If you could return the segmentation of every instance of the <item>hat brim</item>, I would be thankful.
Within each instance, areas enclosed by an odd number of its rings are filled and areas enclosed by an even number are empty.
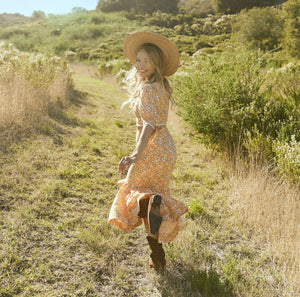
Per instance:
[[[136,61],[136,56],[139,49],[142,45],[146,43],[150,43],[154,44],[160,48],[162,52],[164,57],[163,66],[162,72],[163,76],[169,76],[175,73],[179,66],[180,62],[180,58],[178,50],[175,44],[165,37],[155,33],[149,32],[137,32],[133,33],[127,37],[124,43],[123,48],[125,55],[133,65]]]

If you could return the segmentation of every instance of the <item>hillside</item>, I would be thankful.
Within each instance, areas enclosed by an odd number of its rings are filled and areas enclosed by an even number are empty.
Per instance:
[[[122,50],[122,40],[127,33],[143,27],[131,21],[126,18],[123,12],[120,13],[108,14],[92,11],[88,12],[84,11],[79,11],[63,15],[50,15],[44,18],[22,24],[15,23],[11,24],[7,23],[7,27],[0,27],[0,40],[14,44],[18,49],[23,51],[48,53],[64,57],[66,51],[73,51],[77,56],[77,60],[91,60],[95,61],[100,59],[107,60],[121,57]]]
[[[32,20],[31,18],[23,16],[23,15],[17,13],[15,14],[2,13],[1,15],[0,13],[0,27],[9,27],[17,25],[20,25],[31,22]]]

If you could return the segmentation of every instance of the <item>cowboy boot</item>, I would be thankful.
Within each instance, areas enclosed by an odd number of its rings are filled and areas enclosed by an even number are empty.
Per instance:
[[[164,271],[166,266],[165,253],[164,251],[161,243],[158,243],[158,241],[152,237],[148,236],[147,235],[147,239],[151,250],[152,251],[150,256],[149,263],[150,267],[154,268],[158,271]]]
[[[141,218],[147,218],[148,210],[149,200],[149,196],[144,196],[146,197],[141,198],[139,201],[140,210],[138,214]]]
[[[152,195],[149,200],[148,211],[148,220],[151,234],[155,235],[158,231],[162,221],[162,216],[160,212],[160,208],[161,200],[162,199],[160,195]]]

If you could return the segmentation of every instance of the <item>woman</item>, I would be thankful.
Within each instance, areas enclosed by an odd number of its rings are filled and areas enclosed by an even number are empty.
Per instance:
[[[137,32],[129,36],[124,43],[124,53],[134,66],[133,70],[128,80],[132,106],[136,116],[137,126],[136,147],[131,155],[123,157],[119,164],[119,171],[124,172],[129,167],[127,177],[118,183],[120,188],[112,206],[109,217],[109,224],[114,225],[127,232],[140,225],[143,220],[148,235],[147,239],[152,252],[149,261],[149,265],[160,271],[164,270],[166,264],[164,251],[161,243],[167,243],[173,240],[181,229],[183,224],[180,217],[187,211],[187,207],[170,196],[169,182],[176,160],[176,151],[174,142],[166,126],[169,104],[172,99],[172,90],[166,78],[176,72],[179,65],[179,54],[175,45],[166,38],[158,34],[147,32]]]

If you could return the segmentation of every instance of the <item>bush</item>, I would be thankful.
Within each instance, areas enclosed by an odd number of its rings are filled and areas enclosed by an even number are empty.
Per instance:
[[[223,15],[223,16],[217,19],[214,23],[215,34],[228,34],[232,32],[232,20],[237,16],[233,15]]]
[[[104,22],[104,18],[100,15],[94,15],[95,16],[92,16],[90,21],[93,25],[94,24],[98,25]]]
[[[102,76],[106,74],[112,74],[115,76],[122,70],[127,71],[131,69],[132,68],[132,64],[129,61],[125,60],[117,59],[119,60],[112,60],[108,62],[100,62],[98,65],[98,71],[101,77]]]
[[[176,45],[177,46],[180,53],[186,53],[190,55],[191,55],[196,51],[194,46],[195,38],[191,36],[181,35],[179,35],[172,39],[173,41]],[[176,27],[175,30],[176,32]]]
[[[46,18],[46,14],[42,11],[38,10],[40,11],[34,11],[32,15],[32,18],[36,20],[39,19],[44,19]]]
[[[254,6],[258,7],[263,6],[270,6],[279,4],[286,1],[287,0],[263,0],[265,1],[257,0],[212,0],[213,7],[216,12],[227,13],[236,13],[242,10],[242,9],[253,8]]]
[[[265,60],[256,52],[238,49],[211,56],[201,56],[201,60],[196,60],[194,66],[188,71],[189,75],[175,76],[175,95],[178,99],[179,110],[184,119],[188,122],[202,135],[205,142],[218,145],[222,149],[226,149],[230,152],[234,152],[238,147],[243,148],[245,152],[253,152],[268,158],[273,157],[272,142],[282,134],[286,138],[295,135],[297,141],[300,137],[299,84],[296,77],[300,75],[297,69],[295,73],[287,72],[285,80],[281,80],[280,70],[270,74],[265,64]],[[275,86],[271,87],[275,82]]]
[[[0,46],[0,103],[1,107],[0,112],[0,129],[16,124],[23,126],[25,122],[38,123],[37,116],[48,114],[56,105],[67,104],[72,88],[71,74],[68,65],[64,59],[48,55],[23,53],[12,47],[6,48]]]
[[[293,56],[300,58],[300,4],[300,0],[290,0],[283,4],[283,14],[285,21],[285,31],[284,46],[289,53]]]
[[[241,41],[251,48],[259,48],[265,50],[271,50],[279,46],[279,43],[282,36],[283,21],[276,10],[272,8],[254,8],[250,10],[245,10],[240,13],[234,20],[233,27],[233,38],[239,42]]]
[[[211,2],[211,0],[188,0],[186,1],[180,1],[178,7],[193,15],[198,16],[204,17],[210,13],[213,13],[213,8]]]
[[[195,49],[198,50],[204,48],[208,48],[206,47],[210,48],[213,47],[210,42],[209,38],[206,37],[208,36],[202,36],[202,38],[200,38],[196,41],[195,45]]]
[[[289,179],[294,182],[300,182],[300,142],[296,142],[295,135],[292,135],[290,141],[284,142],[278,140],[273,142],[273,148],[275,152],[277,164],[278,172]]]
[[[129,11],[133,9],[137,12],[144,13],[151,13],[159,10],[165,12],[173,12],[177,11],[177,5],[180,0],[141,0],[137,1],[133,0],[99,0],[98,2],[97,9],[104,12],[123,11],[121,10]]]
[[[181,26],[189,25],[189,26],[193,24],[193,16],[188,14],[176,14],[176,15],[159,11],[154,11],[151,16],[145,19],[145,16],[143,23],[147,25],[151,25],[168,28],[173,28],[178,25],[183,25]]]

